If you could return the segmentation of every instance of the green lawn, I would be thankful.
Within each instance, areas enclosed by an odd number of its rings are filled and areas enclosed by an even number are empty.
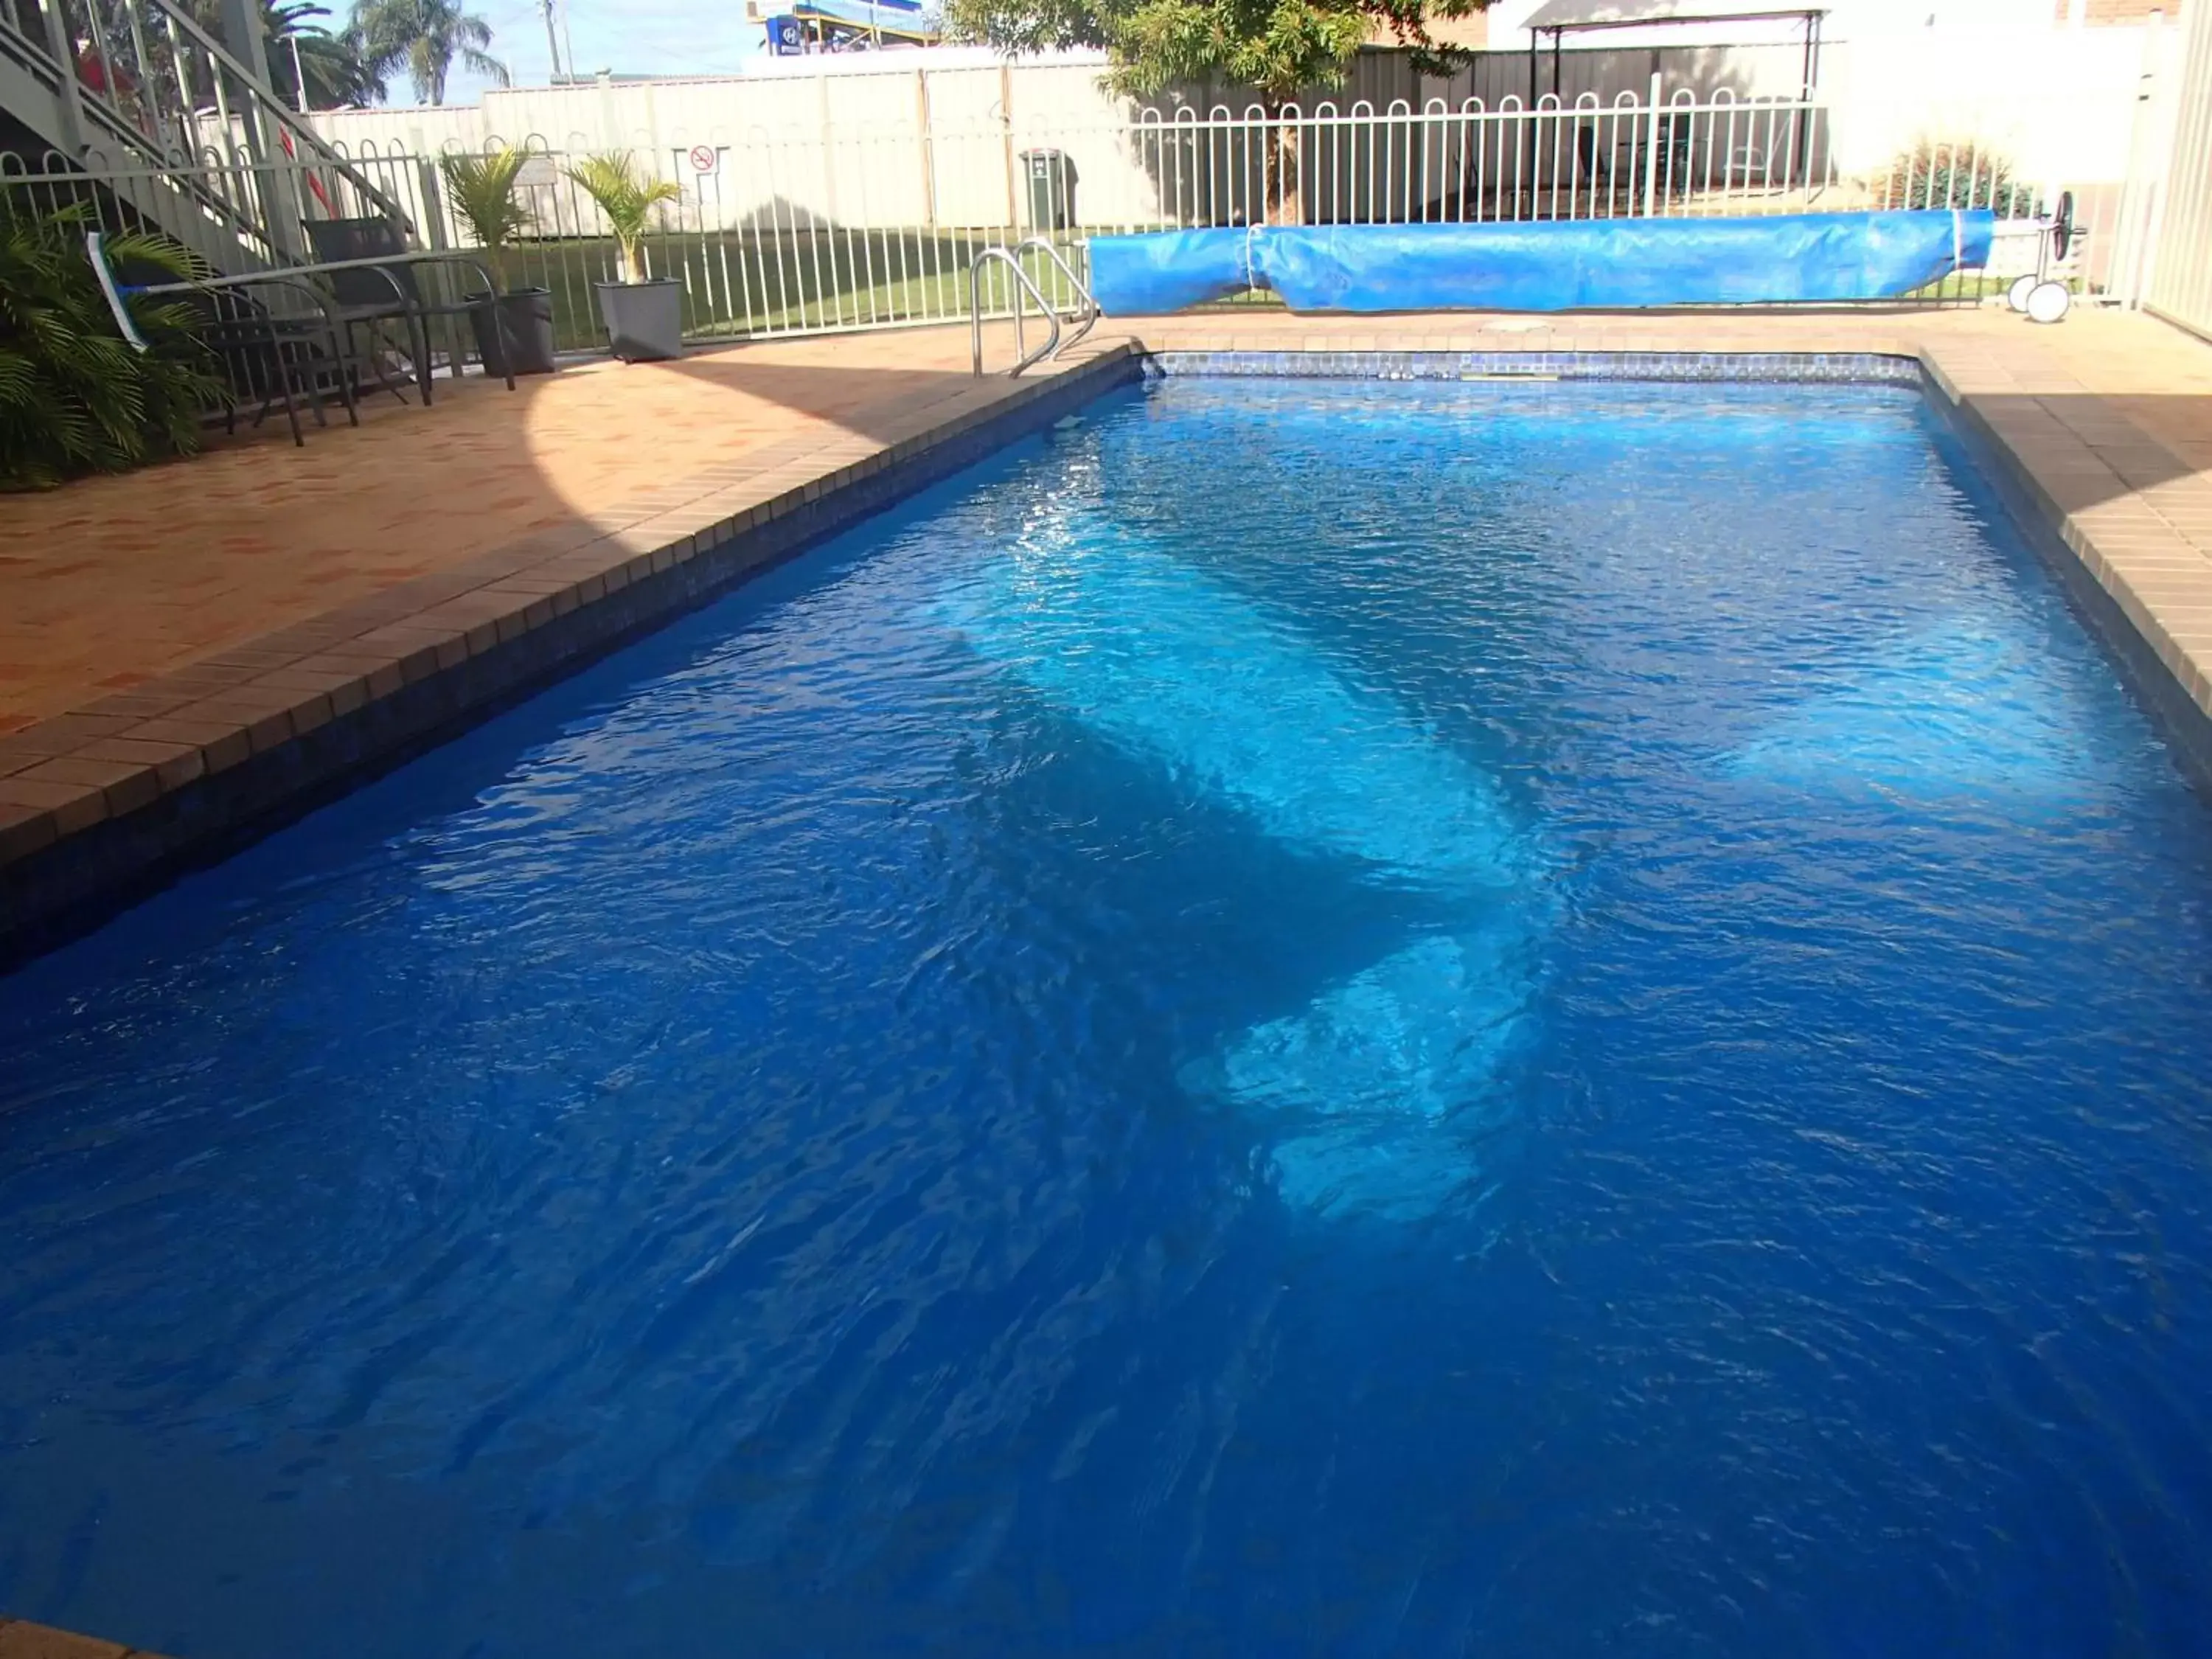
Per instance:
[[[969,264],[983,247],[1012,243],[1020,233],[996,229],[858,232],[835,228],[765,233],[749,231],[672,235],[647,242],[647,260],[655,275],[681,275],[686,285],[685,332],[693,337],[738,337],[765,332],[967,317]],[[614,244],[602,238],[526,242],[508,255],[507,276],[513,284],[545,286],[553,295],[556,344],[562,350],[588,349],[604,341],[592,284],[610,276],[616,263]],[[1054,293],[1047,263],[1032,252],[1024,264],[1047,294]]]

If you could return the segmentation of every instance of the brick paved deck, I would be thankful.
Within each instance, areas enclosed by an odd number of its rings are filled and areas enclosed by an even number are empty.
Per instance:
[[[10,534],[0,556],[0,945],[41,915],[175,856],[210,834],[431,736],[488,699],[509,693],[917,483],[916,465],[952,466],[989,440],[976,425],[1089,393],[1078,383],[1130,371],[1133,349],[1880,353],[1918,357],[1966,420],[1990,437],[2020,489],[2197,710],[2212,707],[2212,348],[2143,317],[2085,313],[2043,330],[2004,313],[1952,311],[1513,319],[1462,314],[1353,319],[1228,312],[1103,327],[1049,374],[973,380],[964,328],[732,347],[671,365],[576,368],[511,394],[491,384],[456,386],[429,410],[380,404],[359,430],[312,431],[303,450],[275,434],[173,465],[5,504]],[[57,857],[82,839],[105,844],[57,886]]]
[[[0,1659],[160,1659],[160,1656],[31,1623],[0,1619]]]
[[[251,441],[122,477],[89,480],[49,495],[8,499],[9,548],[0,553],[0,732],[10,732],[418,576],[438,573],[526,536],[609,533],[704,492],[691,481],[737,462],[796,463],[830,446],[850,459],[854,441],[913,435],[935,414],[975,406],[967,337],[932,333],[805,342],[695,355],[674,367],[594,363],[520,383],[514,394],[492,382],[441,383],[428,411],[380,397],[365,405],[362,430],[309,428],[307,447],[295,449],[277,419]]]

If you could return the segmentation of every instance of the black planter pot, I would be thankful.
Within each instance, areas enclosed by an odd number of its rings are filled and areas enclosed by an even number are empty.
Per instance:
[[[499,296],[493,308],[471,310],[470,315],[478,349],[488,372],[493,375],[550,374],[556,369],[552,301],[549,289],[533,287],[511,290]],[[463,296],[469,301],[478,301],[484,296],[480,293]]]
[[[657,279],[641,283],[597,283],[594,286],[613,355],[627,362],[673,359],[682,356],[681,325],[682,283],[672,279]]]

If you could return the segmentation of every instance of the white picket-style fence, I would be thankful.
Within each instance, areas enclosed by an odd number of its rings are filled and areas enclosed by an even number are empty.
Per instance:
[[[1110,121],[975,120],[753,131],[730,142],[631,153],[639,166],[680,186],[646,249],[653,270],[684,280],[695,336],[740,337],[884,327],[965,318],[969,266],[982,247],[1043,234],[1077,256],[1092,234],[1264,222],[1412,223],[1827,212],[1889,208],[1993,208],[2008,224],[1990,275],[2002,278],[2034,263],[2033,221],[2069,192],[2090,234],[2064,275],[2085,288],[2107,284],[2110,229],[2145,220],[2126,160],[2142,150],[2136,102],[2114,100],[2107,143],[2082,148],[2081,171],[2023,166],[2039,110],[1978,108],[1970,122],[1890,125],[1908,136],[1871,167],[1839,110],[1817,100],[1667,93],[1657,80],[1642,94],[1445,104],[1195,110]],[[345,173],[301,161],[249,161],[216,143],[194,165],[111,176],[134,189],[88,190],[86,174],[57,163],[29,168],[0,157],[0,179],[45,196],[168,204],[163,227],[204,247],[211,210],[271,225],[375,213],[396,203],[428,246],[470,246],[442,185],[439,157],[363,143],[348,155]],[[562,343],[585,346],[599,337],[589,287],[612,274],[612,251],[596,210],[565,171],[576,155],[528,137],[521,183],[533,233],[506,256],[507,280],[552,289]],[[1002,280],[988,288],[989,309],[1003,313],[1012,295]],[[1978,295],[1987,282],[1952,283],[1948,295]],[[1050,293],[1055,273],[1042,263],[1034,274]],[[1862,101],[1847,120],[1870,119]]]

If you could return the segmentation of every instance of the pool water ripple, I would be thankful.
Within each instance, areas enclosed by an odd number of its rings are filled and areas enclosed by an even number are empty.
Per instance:
[[[2158,736],[1917,398],[1891,389],[1176,381],[1121,396],[613,658],[0,983],[0,1607],[201,1659],[389,1655],[1020,1653],[2199,1654],[2212,1601],[2212,825]]]

